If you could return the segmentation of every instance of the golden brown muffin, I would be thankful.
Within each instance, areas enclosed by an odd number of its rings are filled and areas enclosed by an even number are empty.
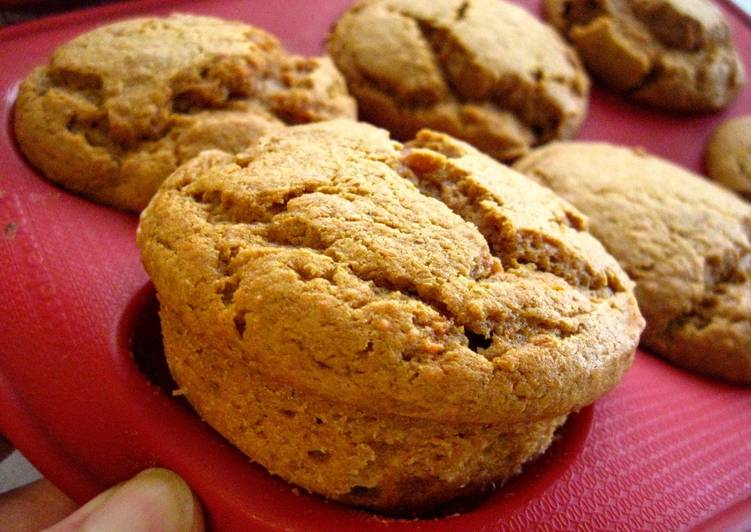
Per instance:
[[[292,128],[267,136],[238,156],[210,150],[181,167],[168,179],[141,216],[138,237],[143,262],[157,289],[167,359],[176,381],[200,415],[249,456],[283,478],[330,498],[390,513],[424,511],[458,495],[477,492],[516,473],[523,462],[544,451],[567,414],[590,403],[612,388],[630,365],[643,324],[626,275],[587,230],[579,212],[547,190],[468,146],[443,134],[425,131],[405,146],[390,140],[386,131],[362,123],[335,121]]]
[[[643,339],[646,346],[677,364],[695,371],[740,383],[751,383],[751,206],[708,181],[668,162],[646,154],[642,151],[598,143],[571,143],[554,143],[534,151],[516,164],[516,168],[557,192],[589,216],[591,231],[620,263],[636,284],[636,296],[647,323]]]
[[[410,139],[420,128],[427,127],[446,132],[466,141],[501,161],[514,160],[533,146],[552,140],[574,137],[585,116],[589,90],[589,81],[574,51],[562,41],[554,31],[521,8],[498,0],[366,0],[355,3],[337,22],[328,41],[328,50],[347,80],[351,93],[356,97],[362,118],[390,130],[397,138]]]
[[[180,164],[206,149],[215,148],[235,153],[245,148],[263,132],[281,126],[355,115],[354,101],[348,96],[343,79],[328,58],[306,58],[288,54],[271,34],[245,24],[200,16],[175,15],[165,18],[140,18],[103,26],[58,47],[47,65],[36,68],[21,85],[15,111],[15,131],[21,149],[33,165],[50,179],[91,199],[126,210],[141,211],[161,182]]]
[[[713,111],[725,107],[745,84],[745,71],[731,40],[729,27],[721,11],[708,0],[545,0],[546,16],[576,47],[587,68],[599,81],[634,100],[659,108],[687,112]]]
[[[708,142],[705,153],[705,161],[709,177],[721,184],[735,191],[746,199],[751,201],[751,115],[736,117],[724,122],[714,130]]]

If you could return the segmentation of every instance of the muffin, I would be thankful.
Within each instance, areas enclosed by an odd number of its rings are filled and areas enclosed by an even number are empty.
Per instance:
[[[613,388],[630,365],[643,323],[627,276],[586,229],[586,220],[564,200],[464,143],[440,133],[424,131],[406,146],[390,140],[387,132],[365,124],[342,120],[294,127],[265,136],[244,153],[204,152],[170,176],[141,216],[138,237],[142,260],[157,289],[166,357],[175,380],[201,417],[259,464],[291,482],[332,499],[388,513],[423,513],[456,496],[477,493],[519,471],[521,464],[547,449],[555,430],[569,415]]]
[[[525,153],[530,147],[555,139],[566,139],[574,136],[584,119],[588,103],[589,81],[574,51],[550,28],[523,9],[499,0],[478,0],[471,2],[456,0],[364,0],[356,3],[338,20],[328,40],[328,51],[346,78],[350,91],[357,100],[361,118],[388,129],[401,140],[410,139],[423,127],[440,130],[464,140],[501,161],[510,161]]]
[[[705,163],[709,177],[722,185],[735,191],[746,199],[751,201],[751,114],[732,118],[724,122],[714,130],[707,144],[705,155]]]
[[[638,102],[658,108],[683,112],[703,112],[723,109],[745,85],[745,71],[732,42],[728,24],[721,11],[708,0],[544,0],[546,16],[575,46],[587,68],[598,81]]]
[[[600,240],[636,283],[636,296],[647,323],[642,340],[648,348],[684,368],[739,383],[751,383],[751,206],[714,184],[675,165],[637,150],[600,143],[556,143],[536,150],[516,164],[517,169],[557,192],[589,216],[591,232]]]
[[[19,146],[30,162],[49,179],[92,200],[126,210],[141,211],[159,185],[176,167],[205,149],[215,148],[234,153],[242,150],[264,132],[281,126],[356,115],[354,102],[347,93],[345,83],[328,58],[304,58],[287,53],[273,36],[259,29],[241,23],[200,16],[174,15],[164,18],[140,18],[107,25],[81,35],[56,49],[47,65],[36,68],[21,84],[15,110],[15,131]]]

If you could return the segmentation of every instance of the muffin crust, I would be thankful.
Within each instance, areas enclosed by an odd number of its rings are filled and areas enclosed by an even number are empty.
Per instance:
[[[516,168],[557,192],[590,216],[592,233],[598,237],[636,283],[636,295],[647,324],[642,340],[648,348],[683,367],[734,382],[751,383],[751,217],[751,206],[720,187],[673,164],[637,150],[600,143],[555,143],[535,151],[517,163]]]
[[[408,140],[424,127],[446,132],[468,142],[501,161],[514,160],[533,146],[555,139],[572,138],[586,115],[589,81],[575,53],[551,29],[521,8],[499,0],[365,0],[355,4],[337,22],[328,41],[328,51],[347,80],[350,91],[357,99],[362,118],[390,130],[397,138]]]
[[[15,131],[21,149],[32,164],[53,181],[90,199],[126,210],[141,211],[161,182],[179,165],[205,149],[215,148],[234,153],[242,150],[264,132],[281,126],[340,117],[355,118],[355,106],[341,77],[328,58],[308,58],[287,54],[273,35],[242,23],[189,15],[175,15],[165,18],[139,18],[107,25],[81,35],[55,50],[48,65],[37,67],[21,85],[15,111]]]
[[[138,238],[144,263],[159,293],[167,359],[176,379],[200,414],[252,457],[282,477],[328,497],[384,511],[422,511],[459,494],[476,491],[515,472],[523,462],[547,448],[553,431],[570,412],[586,406],[614,386],[629,366],[643,324],[628,279],[618,265],[586,231],[586,221],[575,209],[548,191],[468,146],[443,134],[427,131],[405,146],[390,140],[386,132],[365,124],[337,121],[291,128],[265,138],[238,156],[207,151],[172,175],[142,215]],[[339,468],[339,474],[321,473],[320,453]],[[263,414],[264,436],[242,424]],[[302,419],[285,419],[283,411],[301,412]],[[339,429],[317,427],[316,417]],[[311,430],[293,429],[306,418]]]

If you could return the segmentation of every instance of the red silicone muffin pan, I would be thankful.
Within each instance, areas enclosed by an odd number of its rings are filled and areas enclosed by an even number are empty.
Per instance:
[[[178,471],[198,493],[214,530],[454,530],[458,529],[511,530],[734,528],[751,530],[751,389],[694,376],[642,351],[618,388],[568,420],[550,451],[498,491],[447,516],[418,520],[389,519],[331,503],[298,490],[249,461],[194,415],[185,401],[170,394],[171,385],[163,360],[155,296],[139,260],[134,240],[137,217],[91,203],[54,186],[29,167],[12,140],[12,109],[19,81],[36,65],[44,62],[55,46],[94,26],[127,17],[181,11],[244,20],[276,33],[291,51],[319,53],[328,28],[350,1],[340,0],[310,2],[290,0],[170,1],[145,0],[115,4],[0,29],[0,111],[4,127],[0,142],[0,429],[46,476],[79,502],[149,466],[161,465]],[[700,172],[702,147],[712,128],[725,118],[751,111],[751,89],[747,88],[726,111],[712,115],[678,116],[639,108],[604,90],[594,88],[588,119],[579,138],[637,145]],[[751,30],[734,10],[726,10],[747,70],[751,65]],[[538,1],[520,2],[537,13]]]

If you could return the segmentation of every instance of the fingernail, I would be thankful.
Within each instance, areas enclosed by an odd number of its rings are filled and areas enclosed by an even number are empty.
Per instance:
[[[99,504],[96,508],[81,524],[81,531],[112,532],[127,530],[135,532],[157,531],[162,532],[199,532],[203,530],[203,522],[199,505],[186,483],[176,473],[160,468],[153,468],[142,472],[115,489],[113,494]]]

